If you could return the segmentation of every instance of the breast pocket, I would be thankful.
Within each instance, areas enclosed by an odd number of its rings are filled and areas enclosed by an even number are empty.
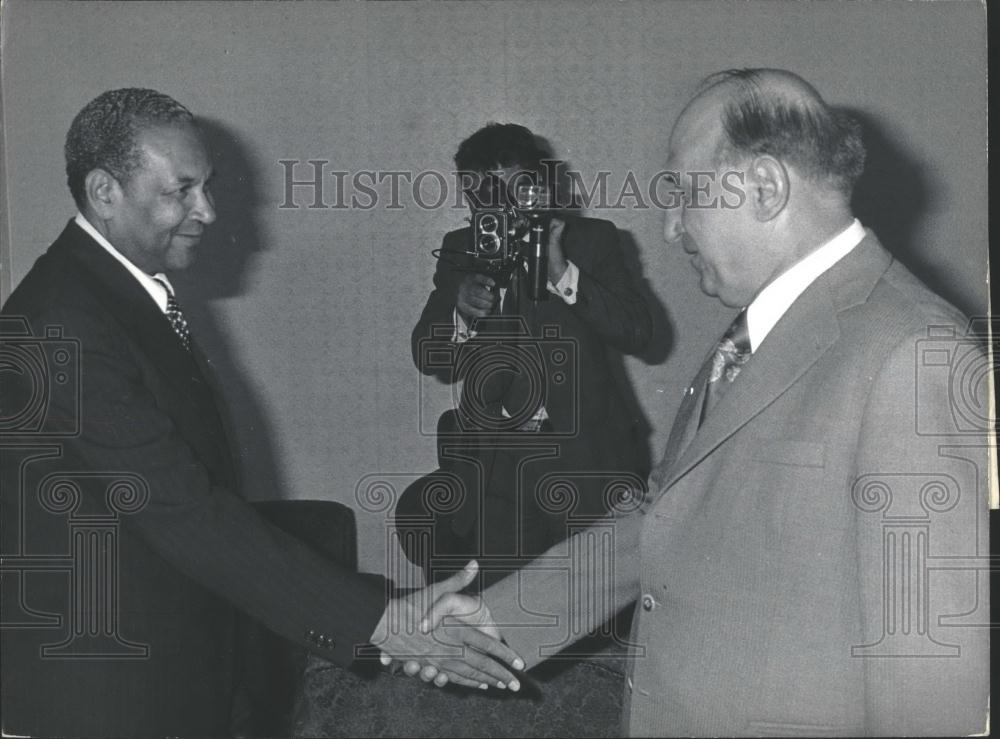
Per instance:
[[[826,449],[824,443],[787,439],[767,439],[755,447],[750,456],[750,468],[747,478],[752,503],[762,515],[759,520],[761,528],[760,534],[768,547],[786,549],[795,545],[795,532],[813,528],[808,524],[823,508],[819,498],[825,494],[823,489],[826,470]]]

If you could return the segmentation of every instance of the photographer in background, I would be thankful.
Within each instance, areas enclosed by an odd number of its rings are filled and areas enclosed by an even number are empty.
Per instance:
[[[433,580],[459,565],[462,556],[476,551],[487,584],[518,566],[518,558],[533,556],[568,536],[567,519],[595,518],[606,513],[616,492],[639,481],[632,423],[613,383],[608,347],[632,354],[643,349],[651,337],[651,315],[623,261],[617,230],[612,223],[545,208],[545,197],[558,203],[544,183],[542,164],[552,157],[528,129],[520,125],[491,123],[464,140],[455,156],[474,224],[445,235],[429,298],[411,336],[416,368],[447,383],[464,382],[458,407],[443,414],[438,425],[439,470],[410,485],[397,504],[396,523],[404,551]],[[543,199],[539,211],[518,200],[526,183]],[[433,535],[428,543],[425,535],[429,521]]]

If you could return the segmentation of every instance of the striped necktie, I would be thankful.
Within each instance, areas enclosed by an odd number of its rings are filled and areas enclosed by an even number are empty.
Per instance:
[[[185,350],[190,351],[191,347],[190,333],[186,319],[170,288],[163,279],[153,277],[167,291],[167,297],[166,316],[170,323],[173,330],[180,340]]]

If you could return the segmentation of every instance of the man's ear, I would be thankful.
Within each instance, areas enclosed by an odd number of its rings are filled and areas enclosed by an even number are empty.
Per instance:
[[[85,177],[84,188],[85,197],[91,209],[103,220],[109,219],[113,214],[122,195],[120,182],[104,169],[97,168],[90,171]]]
[[[749,182],[748,195],[756,220],[766,222],[775,218],[787,205],[790,192],[790,183],[788,171],[782,162],[769,155],[762,155],[754,159],[749,170]]]

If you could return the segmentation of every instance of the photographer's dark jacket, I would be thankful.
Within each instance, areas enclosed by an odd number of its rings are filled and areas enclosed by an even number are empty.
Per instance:
[[[466,251],[472,237],[468,227],[446,234],[434,278],[434,288],[412,333],[413,358],[418,370],[448,383],[465,382],[458,409],[441,418],[446,440],[457,441],[474,452],[488,471],[495,445],[518,437],[504,414],[531,416],[537,399],[543,404],[551,427],[551,438],[558,446],[558,456],[544,462],[551,470],[565,471],[580,493],[578,513],[592,513],[600,508],[608,473],[634,473],[641,468],[634,431],[636,423],[628,411],[612,373],[610,349],[628,353],[639,353],[651,339],[652,321],[648,307],[626,267],[616,227],[609,221],[569,216],[562,236],[563,255],[579,269],[576,303],[569,305],[554,294],[534,304],[522,293],[517,314],[472,322],[476,337],[463,344],[454,343],[454,316],[459,286],[473,264]],[[472,494],[455,516],[456,532],[465,533],[477,519],[480,501]]]
[[[333,564],[267,522],[237,496],[230,450],[200,352],[185,350],[157,305],[128,271],[72,221],[34,266],[2,309],[7,349],[20,342],[25,353],[47,364],[40,378],[8,370],[0,396],[6,422],[16,410],[32,407],[42,379],[49,393],[41,426],[3,429],[3,552],[8,562],[13,554],[65,559],[74,546],[69,519],[118,517],[117,536],[100,539],[91,553],[117,566],[118,603],[84,600],[70,604],[70,574],[43,569],[3,573],[4,620],[47,624],[47,628],[4,628],[2,648],[3,728],[19,734],[105,736],[221,735],[226,731],[232,697],[234,604],[283,636],[343,665],[353,661],[355,646],[366,644],[384,608],[383,588]],[[73,623],[100,624],[100,633],[87,643],[96,659],[40,657],[40,646],[60,642]],[[59,473],[80,489],[78,506],[70,489],[45,487]],[[24,318],[31,334],[22,341],[8,334]],[[93,572],[77,572],[85,592],[97,581]],[[128,486],[109,489],[112,480],[127,480]]]

